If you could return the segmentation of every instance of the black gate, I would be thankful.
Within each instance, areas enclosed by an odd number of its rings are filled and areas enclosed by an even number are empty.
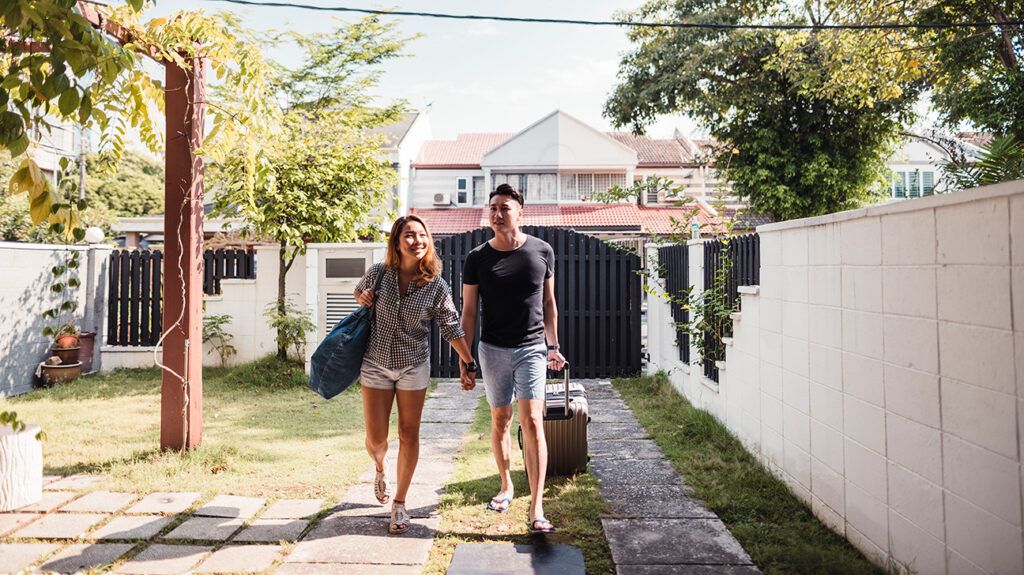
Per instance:
[[[619,249],[596,238],[561,228],[525,226],[522,231],[550,243],[555,253],[555,292],[558,309],[558,334],[562,353],[572,365],[572,376],[580,378],[605,378],[639,374],[641,366],[641,277],[637,274],[642,262],[637,255]],[[435,241],[435,246],[444,266],[443,277],[451,284],[456,308],[461,309],[462,270],[466,255],[474,248],[494,236],[490,229],[484,228]],[[459,376],[458,356],[440,336],[436,326],[431,333],[431,377],[451,378]]]

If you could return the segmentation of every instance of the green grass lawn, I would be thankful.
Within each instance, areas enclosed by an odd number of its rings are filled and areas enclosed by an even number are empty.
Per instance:
[[[674,390],[663,373],[652,377],[613,380],[614,384],[643,426],[707,507],[718,515],[764,573],[820,573],[841,574],[884,573],[844,539],[830,530],[815,517],[809,508],[792,494],[783,482],[772,475],[709,413],[695,408]]]
[[[529,492],[520,451],[513,435],[513,480],[516,496],[508,512],[501,514],[486,510],[485,506],[500,486],[490,446],[490,418],[486,400],[482,398],[469,436],[458,459],[455,472],[439,505],[442,521],[424,573],[441,574],[446,571],[457,544],[464,542],[487,543],[531,543],[537,541],[527,531]],[[586,472],[573,478],[549,478],[546,483],[545,513],[560,532],[546,537],[549,542],[574,545],[582,550],[588,574],[614,573],[610,550],[599,519],[606,508],[596,486],[596,480]]]
[[[62,475],[77,473],[102,474],[109,479],[97,488],[136,492],[174,490],[237,494],[278,498],[309,497],[337,499],[370,462],[364,450],[361,400],[358,385],[327,402],[308,390],[302,367],[270,358],[237,367],[204,369],[204,429],[202,445],[187,454],[159,451],[160,404],[160,373],[157,369],[127,370],[81,378],[74,382],[12,398],[0,398],[0,410],[15,410],[23,421],[40,425],[48,437],[44,443],[44,473]]]

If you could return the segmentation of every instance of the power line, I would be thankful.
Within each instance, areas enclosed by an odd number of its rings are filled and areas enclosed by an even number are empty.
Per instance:
[[[519,17],[407,11],[356,8],[339,6],[322,6],[285,2],[261,2],[250,0],[205,0],[209,2],[221,2],[258,7],[291,8],[327,12],[341,12],[388,16],[402,16],[462,20],[472,20],[523,23],[558,24],[589,26],[711,29],[722,30],[868,30],[913,29],[984,28],[998,26],[1024,26],[1024,20],[1005,20],[935,23],[902,23],[898,22],[869,24],[829,24],[823,25],[801,24],[745,24],[678,22],[655,22]]]

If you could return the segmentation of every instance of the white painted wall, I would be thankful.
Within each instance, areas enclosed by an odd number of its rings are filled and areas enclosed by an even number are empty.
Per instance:
[[[432,132],[427,112],[420,112],[398,147],[396,161],[399,180],[397,188],[397,201],[398,205],[397,214],[401,216],[407,215],[411,204],[410,191],[413,168],[411,167],[424,143],[431,138]]]
[[[434,194],[438,192],[449,193],[454,204],[457,190],[456,185],[458,178],[468,178],[470,199],[472,192],[472,177],[484,177],[483,169],[425,169],[420,168],[412,170],[412,182],[410,188],[410,208],[443,208],[447,206],[433,204]],[[452,203],[449,207],[456,207]]]
[[[630,148],[564,112],[555,111],[536,122],[483,156],[481,163],[482,168],[502,171],[560,169],[564,170],[597,168],[626,170],[637,166],[637,153]]]
[[[205,315],[228,314],[233,320],[224,328],[234,336],[229,343],[238,350],[227,365],[237,365],[276,353],[275,331],[269,326],[264,314],[268,305],[276,301],[279,264],[278,258],[279,248],[275,245],[255,245],[257,277],[253,280],[239,279],[225,279],[221,281],[222,294],[204,296]],[[286,287],[289,299],[294,303],[307,309],[316,323],[320,323],[319,297],[315,297],[319,290],[322,255],[327,251],[337,257],[366,257],[368,266],[383,259],[383,244],[310,244],[306,255],[299,255],[287,274]],[[103,346],[102,351],[102,371],[109,371],[120,368],[153,367],[159,355],[154,356],[154,347],[137,347]],[[221,366],[220,360],[211,343],[204,344],[203,366]],[[323,335],[323,331],[319,330],[307,336],[307,356]]]
[[[36,366],[47,357],[51,340],[41,334],[48,322],[41,317],[43,311],[54,306],[63,299],[49,291],[52,280],[51,268],[65,261],[65,246],[58,245],[0,242],[0,327],[0,395],[7,396],[20,394],[32,390]],[[66,249],[80,253],[79,277],[82,287],[70,290],[79,307],[73,316],[83,331],[103,331],[105,316],[105,279],[110,246],[93,245],[89,246],[73,246]]]
[[[1024,180],[978,189],[761,227],[761,286],[744,295],[719,385],[704,379],[699,366],[680,366],[667,303],[659,298],[649,298],[651,370],[668,369],[673,384],[694,403],[712,412],[831,527],[881,564],[891,559],[919,573],[1024,573],[1022,534],[1024,419]],[[701,247],[691,247],[691,277],[700,278]]]

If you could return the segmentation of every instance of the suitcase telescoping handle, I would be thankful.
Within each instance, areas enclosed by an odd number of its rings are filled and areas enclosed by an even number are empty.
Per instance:
[[[567,419],[570,414],[570,386],[569,363],[565,362],[563,365],[563,373],[565,394],[564,411],[564,415]],[[545,413],[546,411],[546,405],[545,407]]]

